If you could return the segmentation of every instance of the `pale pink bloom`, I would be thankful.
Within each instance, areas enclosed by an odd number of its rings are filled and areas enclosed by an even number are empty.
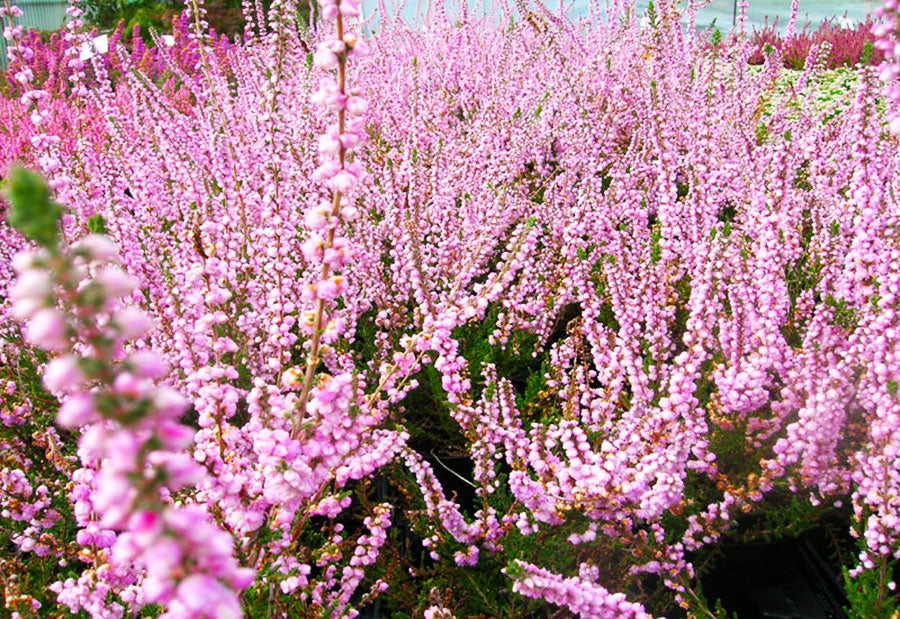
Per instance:
[[[313,63],[318,67],[324,69],[330,69],[336,67],[338,60],[336,54],[330,50],[324,47],[321,43],[313,57]]]
[[[134,512],[129,519],[128,525],[128,529],[133,535],[136,542],[142,547],[148,547],[162,532],[162,518],[157,512],[145,509]]]
[[[334,21],[339,13],[338,7],[334,4],[330,4],[323,7],[322,10],[322,15],[323,19],[327,21]]]
[[[303,254],[307,261],[313,262],[321,260],[324,255],[325,242],[321,237],[316,234],[313,234],[302,244],[301,249]]]
[[[153,351],[149,350],[143,350],[133,353],[127,360],[127,364],[131,366],[132,372],[136,375],[142,378],[153,379],[160,379],[165,377],[168,373],[170,368],[167,362],[159,355]]]
[[[95,421],[99,418],[94,406],[91,394],[81,393],[68,398],[62,405],[57,413],[56,420],[60,426],[68,428],[75,428]]]
[[[362,116],[368,109],[368,103],[364,98],[354,95],[352,95],[347,99],[346,104],[347,111],[354,116]]]
[[[37,312],[28,324],[25,335],[26,340],[30,343],[51,351],[62,350],[67,346],[66,336],[66,319],[58,310],[46,308]]]
[[[79,385],[84,379],[84,375],[78,367],[77,359],[71,355],[64,355],[53,360],[48,364],[44,372],[43,381],[46,387],[52,392],[66,391]]]
[[[332,185],[335,190],[343,193],[355,186],[358,181],[357,177],[348,169],[343,169],[335,175],[332,180]]]
[[[90,259],[100,261],[106,261],[118,258],[118,248],[116,244],[106,236],[97,234],[91,234],[80,240],[75,246],[76,250],[79,250],[87,254]]]
[[[173,451],[178,451],[186,449],[193,443],[195,432],[192,428],[169,420],[164,420],[156,425],[156,435],[162,443],[164,448]]]
[[[308,211],[305,217],[305,222],[308,228],[311,230],[317,231],[327,227],[331,218],[331,212],[332,206],[328,203],[323,203]]]
[[[22,274],[28,270],[35,268],[35,262],[41,258],[40,254],[32,250],[23,250],[16,253],[11,260],[11,264],[13,268],[17,273]]]
[[[353,0],[340,0],[339,9],[340,14],[345,17],[355,17],[359,15],[359,7],[357,3]]]
[[[318,140],[318,149],[320,153],[333,156],[337,156],[340,152],[342,145],[342,140],[330,134],[322,134]]]
[[[335,176],[341,169],[340,163],[336,160],[329,160],[320,165],[311,175],[312,179],[316,181],[323,181],[328,180]]]
[[[96,277],[96,281],[102,285],[109,297],[118,298],[130,293],[138,287],[138,280],[117,267],[106,267],[99,272]]]
[[[159,386],[156,390],[153,399],[154,407],[157,413],[161,417],[171,419],[181,417],[191,404],[180,392],[165,386]]]
[[[133,307],[126,307],[117,313],[113,319],[118,328],[119,336],[125,340],[135,339],[144,335],[152,329],[154,325],[153,321],[143,311]]]
[[[177,588],[176,594],[181,603],[197,617],[210,617],[216,619],[239,619],[242,615],[240,602],[234,592],[227,588],[214,578],[206,574],[193,574],[180,582]]]
[[[28,299],[43,300],[49,295],[52,290],[52,286],[50,276],[48,272],[42,269],[31,268],[21,273],[9,292],[10,299],[15,302]]]

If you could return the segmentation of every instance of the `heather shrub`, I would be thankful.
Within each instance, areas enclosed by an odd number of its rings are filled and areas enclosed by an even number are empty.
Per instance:
[[[680,29],[674,5],[657,4],[652,27],[639,29],[631,11],[575,24],[541,10],[520,19],[513,7],[499,4],[499,20],[433,9],[415,30],[381,8],[377,33],[364,39],[355,1],[320,2],[322,23],[299,29],[293,2],[247,7],[244,40],[218,44],[206,28],[202,3],[192,2],[174,49],[145,55],[123,46],[110,58],[74,61],[78,22],[61,41],[60,87],[45,90],[20,37],[11,77],[18,90],[0,111],[21,130],[2,133],[5,171],[15,163],[40,170],[48,185],[21,171],[7,173],[8,205],[0,232],[0,325],[5,385],[2,410],[4,568],[22,576],[4,587],[7,604],[22,614],[57,604],[97,617],[142,612],[167,616],[351,616],[359,612],[419,616],[547,616],[560,611],[593,618],[717,612],[698,586],[722,542],[794,535],[818,523],[837,523],[860,543],[845,560],[848,602],[859,616],[888,616],[897,609],[890,575],[898,549],[896,297],[900,280],[897,240],[897,138],[888,129],[895,112],[872,68],[860,67],[848,98],[807,96],[831,83],[823,46],[806,58],[799,74],[786,78],[782,51],[773,45],[758,68],[748,66],[756,48],[747,37],[722,41],[713,49]]]
[[[766,50],[770,48],[778,50],[785,68],[799,70],[803,68],[810,53],[815,48],[820,48],[826,43],[829,47],[822,58],[827,68],[852,67],[858,65],[878,65],[883,59],[883,53],[874,46],[875,38],[872,32],[875,22],[871,17],[848,28],[839,26],[836,19],[826,20],[811,32],[807,23],[801,31],[788,36],[779,33],[777,18],[770,24],[766,21],[762,28],[753,30],[750,39],[754,50],[748,62],[758,65],[763,63]]]

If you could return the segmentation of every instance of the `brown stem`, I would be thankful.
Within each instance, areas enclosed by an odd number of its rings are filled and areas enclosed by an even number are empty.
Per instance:
[[[299,434],[301,424],[305,416],[307,404],[316,369],[318,365],[325,305],[323,300],[320,298],[316,300],[311,346],[297,407],[297,414],[294,421],[291,437],[296,439]],[[341,54],[338,58],[338,85],[341,96],[346,95],[346,54]],[[331,216],[336,221],[340,214],[340,204],[342,195],[340,191],[334,189]],[[342,107],[338,114],[338,136],[343,135],[345,124],[345,111]],[[336,17],[336,36],[339,40],[343,40],[343,26],[341,14]],[[331,227],[328,232],[325,244],[326,250],[332,247],[335,235],[335,227]],[[330,267],[326,262],[321,269],[320,282],[330,277]],[[346,151],[342,143],[339,152],[339,162],[342,169],[345,165]]]

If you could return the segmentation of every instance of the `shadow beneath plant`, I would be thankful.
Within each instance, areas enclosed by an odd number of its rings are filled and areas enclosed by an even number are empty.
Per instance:
[[[829,558],[831,545],[824,529],[817,527],[794,538],[739,544],[723,544],[720,549],[722,553],[713,570],[701,578],[702,588],[706,598],[711,601],[718,600],[730,617],[734,613],[741,619],[840,619],[846,616],[843,610],[848,604],[840,582],[840,568]]]

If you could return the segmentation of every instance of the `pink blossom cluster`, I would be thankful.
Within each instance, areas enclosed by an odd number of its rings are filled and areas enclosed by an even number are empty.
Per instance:
[[[900,41],[897,36],[900,31],[900,4],[892,0],[885,0],[884,4],[876,9],[876,16],[884,20],[874,26],[872,31],[876,39],[875,45],[884,55],[884,61],[881,66],[880,79],[885,85],[885,94],[892,109],[889,127],[893,133],[900,133],[900,114],[896,111],[900,101],[900,52]]]
[[[67,204],[62,234],[76,240],[68,314],[43,298],[61,284],[40,264],[15,279],[12,256],[25,242],[5,224],[0,227],[1,328],[24,352],[37,345],[57,350],[43,379],[61,404],[58,421],[83,427],[79,469],[68,474],[84,574],[56,586],[59,602],[94,615],[121,613],[156,599],[177,615],[217,608],[233,615],[250,574],[235,564],[235,554],[260,575],[246,598],[259,594],[284,613],[352,614],[387,585],[365,574],[382,556],[391,522],[414,518],[426,550],[438,566],[489,565],[487,559],[561,531],[576,552],[615,543],[627,557],[629,577],[656,574],[687,604],[693,604],[691,553],[718,540],[777,489],[825,506],[846,500],[865,546],[857,573],[887,565],[898,553],[896,300],[899,151],[876,100],[875,74],[861,69],[853,95],[823,108],[803,91],[822,82],[822,58],[810,57],[796,90],[783,88],[781,63],[770,57],[760,72],[747,68],[753,49],[739,42],[710,53],[680,27],[671,3],[661,3],[658,27],[641,29],[627,15],[572,24],[541,11],[502,30],[486,19],[436,13],[414,30],[381,11],[378,34],[363,41],[358,2],[321,2],[326,28],[297,32],[287,2],[274,2],[268,15],[253,11],[246,38],[220,59],[201,29],[191,41],[193,68],[165,60],[181,83],[178,91],[150,79],[125,55],[117,78],[98,61],[71,69],[76,92],[35,95],[0,108],[29,138],[0,136],[51,177],[58,201]],[[596,567],[569,562],[570,575],[550,572],[524,557],[508,571],[514,590],[587,616],[642,616],[644,607],[600,586]],[[474,507],[452,498],[427,458],[411,446],[411,418],[436,414],[473,463]],[[401,467],[412,476],[414,513],[388,512],[374,482]],[[50,407],[12,387],[3,427],[19,426]],[[84,231],[99,216],[120,248],[119,263],[85,260],[109,245]],[[26,495],[24,459],[4,473]],[[28,513],[40,521],[43,501],[31,479]],[[422,411],[416,396],[430,391],[440,410]],[[31,319],[21,341],[12,317]],[[94,312],[77,313],[82,292]],[[170,579],[179,563],[196,567]],[[197,431],[184,425],[195,412]]]
[[[590,569],[584,570],[582,576],[564,578],[549,571],[521,561],[516,561],[512,570],[506,569],[515,573],[513,589],[526,597],[541,598],[568,609],[572,612],[584,617],[607,618],[632,618],[645,619],[650,617],[641,605],[629,602],[625,598],[624,594],[608,592],[605,588],[593,582],[596,577],[596,567],[593,574]]]
[[[87,484],[75,487],[76,512],[87,525],[78,541],[84,545],[110,549],[113,563],[143,568],[138,606],[148,602],[168,606],[168,617],[241,616],[241,607],[234,591],[248,587],[254,572],[239,567],[233,556],[233,538],[219,529],[202,508],[173,506],[168,498],[183,488],[195,484],[205,473],[185,451],[193,441],[193,430],[177,422],[189,404],[177,391],[154,384],[168,372],[167,364],[154,352],[129,346],[130,341],[143,338],[153,323],[143,311],[122,304],[120,299],[132,292],[138,283],[118,266],[118,249],[109,239],[94,234],[61,251],[52,245],[39,251],[20,253],[13,262],[19,276],[10,290],[14,315],[26,322],[25,339],[33,345],[61,354],[48,363],[44,372],[44,385],[63,400],[56,422],[65,428],[82,428],[78,451],[85,474],[72,477]]]

